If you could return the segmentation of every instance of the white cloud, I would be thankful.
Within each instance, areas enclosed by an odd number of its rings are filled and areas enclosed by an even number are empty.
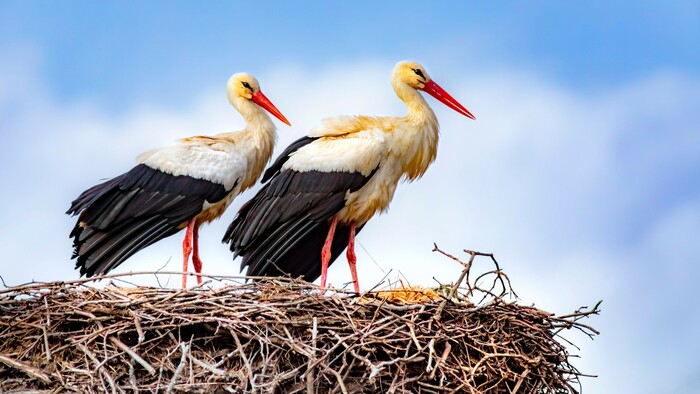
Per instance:
[[[688,358],[683,369],[649,363],[657,352],[671,359],[700,349],[694,332],[698,319],[681,313],[700,270],[693,243],[700,229],[698,188],[682,188],[674,196],[676,174],[697,174],[700,152],[700,115],[688,110],[699,100],[700,82],[686,76],[669,74],[649,77],[632,85],[584,94],[557,85],[540,76],[502,70],[475,74],[470,77],[433,75],[449,91],[478,116],[473,122],[430,100],[442,124],[442,136],[438,160],[421,181],[399,187],[389,213],[371,220],[358,239],[371,255],[358,248],[360,283],[368,289],[390,269],[399,270],[412,283],[431,285],[433,276],[444,283],[456,279],[461,267],[432,251],[432,242],[455,254],[465,247],[495,253],[524,301],[561,314],[603,298],[603,315],[590,321],[604,333],[594,343],[578,337],[583,357],[578,364],[585,372],[598,373],[600,378],[586,382],[586,392],[656,392],[662,388],[637,378],[664,371],[665,381],[689,382],[698,363]],[[206,88],[184,111],[158,107],[136,107],[121,115],[111,115],[88,101],[65,104],[46,91],[34,67],[14,67],[12,75],[0,74],[0,87],[12,82],[10,93],[0,94],[0,113],[10,117],[1,129],[4,185],[0,198],[3,209],[0,247],[4,254],[0,272],[7,283],[75,278],[68,235],[74,221],[63,214],[73,197],[102,178],[114,176],[130,168],[137,153],[184,136],[239,129],[243,122],[226,101],[224,86]],[[368,62],[315,71],[277,68],[258,76],[265,92],[290,120],[295,127],[280,126],[278,152],[323,117],[338,114],[402,114],[403,110],[390,89],[388,79],[392,63]],[[219,240],[238,207],[252,194],[248,193],[236,200],[223,219],[202,230],[202,255],[207,273],[238,274],[238,264]],[[140,252],[116,271],[156,270],[171,258],[168,270],[180,269],[180,234]],[[337,285],[350,279],[343,257],[331,268],[330,281]],[[25,62],[32,56],[20,55],[17,62]],[[174,277],[169,284],[176,287],[180,280]]]

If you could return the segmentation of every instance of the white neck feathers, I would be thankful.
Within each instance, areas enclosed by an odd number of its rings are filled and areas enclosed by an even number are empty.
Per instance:
[[[393,81],[392,85],[399,98],[406,104],[408,112],[403,120],[406,126],[396,137],[402,149],[400,158],[405,177],[409,180],[414,180],[421,177],[436,158],[439,135],[439,124],[436,116],[421,94],[415,89],[400,81]]]

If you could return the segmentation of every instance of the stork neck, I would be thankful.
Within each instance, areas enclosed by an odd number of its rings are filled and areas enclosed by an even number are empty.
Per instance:
[[[273,143],[276,137],[276,128],[270,117],[266,112],[256,105],[252,105],[257,108],[254,113],[249,116],[243,116],[247,124],[247,128],[259,136]]]
[[[248,164],[246,174],[241,183],[241,190],[245,190],[254,185],[271,157],[273,152],[277,137],[275,126],[270,117],[265,110],[248,100],[241,98],[238,100],[231,100],[234,107],[240,112],[246,123],[246,128],[238,133],[229,133],[234,142],[243,139],[247,140],[247,143],[241,145],[248,153],[243,156],[247,158]]]
[[[437,123],[437,119],[433,111],[424,98],[417,90],[405,84],[406,83],[396,82],[393,87],[397,95],[407,106],[407,115],[405,120],[413,125],[418,126],[427,122],[432,123]]]
[[[274,144],[276,136],[276,129],[274,124],[270,117],[265,110],[249,100],[240,97],[238,100],[232,101],[233,106],[239,111],[246,123],[246,131],[252,133],[255,137],[260,138],[269,142],[269,144]]]
[[[394,88],[399,98],[406,104],[408,113],[404,120],[408,126],[397,136],[399,144],[402,146],[400,159],[405,176],[411,180],[415,179],[423,175],[436,156],[439,137],[439,126],[437,117],[424,98],[417,90],[402,83],[396,83]]]

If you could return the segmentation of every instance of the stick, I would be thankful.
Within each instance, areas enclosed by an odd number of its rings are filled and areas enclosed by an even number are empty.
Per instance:
[[[18,361],[10,358],[4,355],[0,354],[0,362],[10,367],[20,370],[26,374],[32,377],[41,381],[46,384],[51,384],[51,380],[48,375],[43,372],[37,368],[35,368],[23,362]]]
[[[176,383],[179,376],[186,365],[187,356],[189,349],[185,342],[181,342],[180,345],[182,355],[180,361],[176,370],[172,377],[170,382],[166,389],[166,393],[171,393]]]
[[[110,337],[110,340],[118,347],[124,351],[135,361],[144,367],[152,376],[155,375],[156,371],[152,366],[126,345],[118,339],[114,337]]]

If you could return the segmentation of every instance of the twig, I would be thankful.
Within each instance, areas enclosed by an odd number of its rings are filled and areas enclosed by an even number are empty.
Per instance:
[[[181,342],[180,345],[181,352],[181,356],[180,361],[166,389],[166,393],[171,393],[178,380],[179,376],[186,365],[187,356],[189,348],[185,342]]]
[[[441,363],[444,363],[448,356],[450,352],[452,347],[450,343],[446,341],[445,346],[445,348],[442,355],[436,362],[431,373],[430,378],[434,380],[435,374]]]
[[[46,384],[51,384],[51,380],[48,375],[40,370],[20,361],[14,360],[4,355],[0,354],[0,362],[10,367],[20,370],[26,374],[36,379],[40,380]]]
[[[118,347],[124,351],[135,361],[144,367],[151,375],[155,375],[156,371],[151,365],[142,358],[135,352],[118,339],[115,337],[110,337],[110,340]]]
[[[138,334],[138,340],[137,345],[141,345],[145,339],[145,335],[140,322],[140,319],[136,313],[132,311],[130,311],[131,315],[133,316],[134,322],[134,326]]]
[[[247,370],[248,374],[248,378],[252,386],[253,383],[253,370],[249,360],[246,355],[237,333],[233,330],[230,330],[232,336],[234,340],[240,355],[243,360]]]
[[[189,359],[195,364],[200,366],[210,372],[219,375],[225,375],[226,371],[219,369],[200,360],[196,358],[190,354],[188,354]]]
[[[139,392],[138,385],[135,374],[135,370],[132,363],[129,363],[129,381],[131,385],[131,387],[134,392],[134,394],[138,394]]]
[[[313,366],[316,360],[317,341],[318,329],[318,320],[315,315],[312,320],[312,351],[307,363],[307,373],[305,378],[306,380],[307,394],[316,394],[315,385],[315,370]]]
[[[43,335],[46,361],[50,362],[52,357],[51,350],[49,344],[47,327],[50,327],[51,325],[49,309],[48,300],[44,297],[44,303],[46,310],[46,322],[45,326],[42,326]]]
[[[342,393],[344,394],[348,394],[348,391],[344,383],[342,378],[338,372],[332,369],[328,369],[328,371],[336,377],[337,381]]]
[[[478,252],[474,252],[470,253],[470,258],[467,264],[465,264],[457,258],[439,249],[439,248],[435,242],[433,252],[437,251],[438,252],[456,261],[465,267],[457,280],[451,289],[448,298],[444,299],[441,303],[438,309],[434,315],[432,320],[439,320],[442,314],[444,308],[448,301],[454,299],[455,296],[462,282],[467,278],[467,285],[469,290],[467,294],[472,294],[472,288],[468,280],[469,273],[474,259]],[[430,368],[430,361],[429,366]]]
[[[580,319],[580,318],[594,314],[599,314],[600,310],[599,308],[603,301],[604,300],[599,300],[593,307],[588,310],[583,312],[580,311],[570,314],[557,317],[560,319],[566,319],[573,318]]]

